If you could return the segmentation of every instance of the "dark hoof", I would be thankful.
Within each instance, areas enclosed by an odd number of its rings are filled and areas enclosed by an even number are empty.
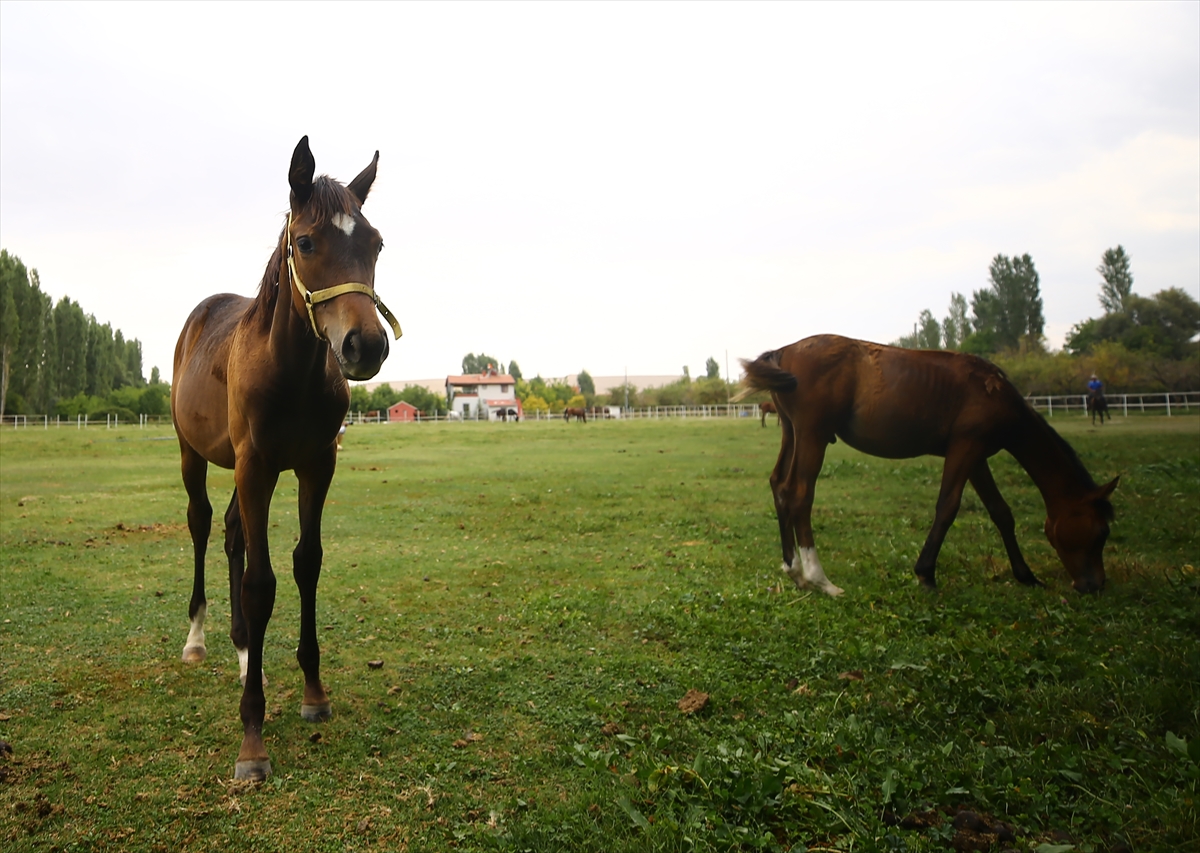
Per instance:
[[[238,760],[235,765],[235,780],[244,781],[264,781],[272,772],[272,767],[269,759],[253,759],[251,760]]]
[[[937,587],[936,580],[931,576],[917,575],[917,578],[922,589],[929,591],[936,591]]]
[[[328,702],[318,704],[302,704],[300,712],[302,718],[306,721],[315,723],[327,720],[331,717],[332,713],[331,704]]]

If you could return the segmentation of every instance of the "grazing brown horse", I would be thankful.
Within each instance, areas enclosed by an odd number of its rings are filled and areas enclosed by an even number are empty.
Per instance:
[[[290,212],[254,298],[222,293],[203,300],[188,318],[177,343],[170,405],[180,444],[195,568],[184,662],[206,658],[204,564],[213,511],[205,490],[208,463],[234,470],[235,489],[226,513],[225,550],[229,565],[231,632],[244,686],[240,706],[244,735],[235,766],[236,779],[263,779],[272,772],[262,735],[264,704],[262,667],[264,634],[273,609],[276,584],[268,547],[268,512],[280,472],[293,469],[297,475],[300,536],[293,553],[293,573],[302,601],[297,657],[305,679],[300,716],[312,722],[330,717],[332,707],[319,676],[319,653],[315,623],[315,596],[322,558],[320,527],[323,504],[335,469],[337,436],[350,402],[346,379],[364,380],[376,375],[389,351],[388,337],[375,312],[378,305],[399,337],[399,326],[374,293],[375,264],[383,241],[360,211],[375,178],[378,156],[346,187],[324,175],[314,180],[315,163],[305,136],[295,148],[289,172]]]
[[[569,422],[572,417],[576,418],[578,422],[587,423],[587,413],[585,408],[565,408],[563,414],[564,422]]]
[[[770,401],[762,401],[759,405],[761,415],[760,422],[760,427],[765,427],[765,417],[769,414],[773,414],[778,415],[776,407],[774,403]]]
[[[891,459],[933,455],[945,458],[935,518],[914,569],[922,584],[934,588],[937,554],[959,508],[963,488],[969,479],[1001,534],[1016,580],[1031,586],[1039,583],[1019,551],[1012,512],[998,491],[986,460],[1000,450],[1007,450],[1030,475],[1044,498],[1047,514],[1044,530],[1079,592],[1095,592],[1104,586],[1103,550],[1113,513],[1109,498],[1119,480],[1097,487],[1071,447],[1030,407],[1000,369],[983,359],[953,352],[908,350],[821,334],[743,362],[747,387],[771,391],[784,432],[780,454],[770,479],[782,541],[784,569],[799,587],[813,586],[835,596],[843,592],[826,578],[816,553],[811,522],[814,489],[827,446],[839,438],[864,453]]]
[[[1099,415],[1101,427],[1106,416],[1111,420],[1109,409],[1106,398],[1102,391],[1088,393],[1086,400],[1087,413],[1091,416],[1092,425],[1095,425],[1097,415]]]

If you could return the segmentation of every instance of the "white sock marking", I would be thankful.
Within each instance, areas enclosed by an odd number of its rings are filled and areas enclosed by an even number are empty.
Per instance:
[[[343,231],[347,236],[351,236],[355,228],[356,223],[352,215],[346,214],[340,212],[333,215],[331,220],[333,225]]]
[[[189,633],[185,642],[185,650],[189,647],[194,647],[205,648],[205,633],[203,628],[206,616],[207,605],[201,605],[194,616],[190,621]]]
[[[246,682],[248,674],[248,666],[249,654],[248,649],[238,649],[235,647],[239,663],[239,681],[244,686]],[[261,676],[262,685],[266,686],[268,681],[264,671]]]
[[[831,583],[826,576],[820,562],[815,548],[801,548],[794,558],[793,563],[790,567],[785,562],[781,567],[799,588],[813,588],[818,589],[831,596],[837,596],[843,594],[844,590]]]

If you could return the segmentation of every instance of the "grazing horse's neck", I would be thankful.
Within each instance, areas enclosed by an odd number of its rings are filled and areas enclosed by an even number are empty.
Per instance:
[[[1032,478],[1041,493],[1047,508],[1063,501],[1078,500],[1097,487],[1072,449],[1041,416],[1027,407],[1021,416],[1019,425],[1015,427],[1005,447]]]

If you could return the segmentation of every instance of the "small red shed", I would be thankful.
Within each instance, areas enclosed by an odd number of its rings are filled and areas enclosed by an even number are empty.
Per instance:
[[[419,411],[416,407],[409,403],[404,401],[400,401],[388,408],[388,422],[411,422],[417,420],[419,416]]]

